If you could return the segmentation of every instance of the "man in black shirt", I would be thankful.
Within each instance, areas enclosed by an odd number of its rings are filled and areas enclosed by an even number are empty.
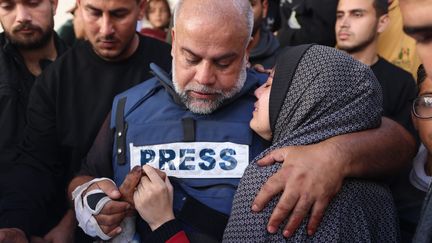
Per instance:
[[[19,154],[18,145],[23,137],[26,120],[26,110],[30,91],[36,79],[47,66],[66,51],[66,46],[54,32],[54,21],[53,16],[57,7],[57,1],[44,0],[33,3],[26,1],[11,1],[1,2],[0,9],[0,22],[4,31],[0,35],[0,127],[2,131],[0,138],[0,212],[8,205],[3,201],[3,196],[4,189],[8,184],[6,175]],[[9,227],[15,227],[15,222],[21,219],[11,218],[7,223]],[[14,234],[22,232],[11,230],[10,233]],[[5,232],[0,230],[0,235]],[[3,220],[0,224],[3,226]],[[46,239],[50,238],[49,234]]]
[[[159,41],[139,36],[135,30],[137,20],[143,17],[145,0],[126,0],[122,1],[112,0],[101,1],[93,0],[77,1],[79,11],[81,11],[88,40],[79,42],[46,70],[36,82],[29,98],[28,123],[21,146],[22,152],[17,160],[12,172],[8,174],[8,180],[12,181],[8,195],[16,195],[2,199],[6,206],[0,214],[0,227],[12,227],[6,223],[15,218],[21,219],[14,227],[20,228],[28,234],[42,234],[56,225],[64,230],[57,240],[64,242],[74,227],[63,227],[63,223],[75,219],[72,210],[68,210],[65,192],[66,185],[69,180],[80,167],[81,158],[85,156],[95,137],[99,128],[110,110],[113,96],[151,77],[148,65],[153,62],[167,70],[171,68],[170,46]]]
[[[381,85],[383,94],[383,115],[396,121],[409,131],[413,137],[417,138],[417,134],[412,123],[411,116],[411,102],[415,99],[417,92],[415,82],[411,74],[400,68],[388,62],[377,54],[377,43],[379,34],[385,30],[389,22],[388,11],[388,0],[340,0],[337,9],[336,32],[337,48],[346,52],[359,61],[371,67],[371,68]],[[425,193],[412,186],[408,181],[410,168],[407,168],[391,185],[400,218],[401,229],[403,241],[409,241],[413,234]]]
[[[25,124],[25,117],[28,98],[30,90],[34,83],[35,78],[41,74],[43,69],[66,50],[66,46],[60,40],[53,30],[54,26],[53,14],[56,8],[57,2],[43,1],[37,4],[39,10],[32,10],[28,3],[15,1],[0,5],[0,22],[4,30],[0,35],[0,126],[2,129],[2,134],[0,137],[0,163],[3,164],[14,160],[17,156],[17,151],[16,147],[22,136]],[[17,8],[21,7],[23,12],[18,14]]]

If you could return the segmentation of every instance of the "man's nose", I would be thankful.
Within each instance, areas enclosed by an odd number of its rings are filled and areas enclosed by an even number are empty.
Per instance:
[[[348,17],[349,16],[345,16],[343,17],[342,18],[341,23],[341,27],[349,27],[350,25],[350,21]]]
[[[213,85],[215,82],[215,74],[212,66],[210,62],[206,61],[204,61],[199,65],[197,66],[197,70],[195,76],[195,80],[199,83],[203,85]]]
[[[17,14],[16,17],[17,22],[22,23],[26,22],[30,22],[32,19],[30,12],[26,7],[21,4],[17,4],[16,7]]]
[[[109,16],[103,15],[101,18],[101,22],[100,32],[103,36],[107,36],[111,35],[115,32],[113,23]]]

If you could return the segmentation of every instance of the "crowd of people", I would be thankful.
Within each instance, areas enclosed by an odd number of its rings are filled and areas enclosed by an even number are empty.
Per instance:
[[[431,121],[432,117],[432,63],[431,0],[241,0],[223,1],[201,0],[78,0],[72,9],[73,19],[56,32],[53,21],[59,0],[0,0],[0,22],[4,30],[0,35],[0,147],[0,242],[202,242],[432,242],[432,211],[430,185],[432,173]]]

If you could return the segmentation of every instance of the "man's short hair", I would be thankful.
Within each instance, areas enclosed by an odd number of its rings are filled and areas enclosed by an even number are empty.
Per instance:
[[[374,1],[373,5],[376,11],[377,18],[388,13],[388,7],[389,9],[388,0],[374,0]]]

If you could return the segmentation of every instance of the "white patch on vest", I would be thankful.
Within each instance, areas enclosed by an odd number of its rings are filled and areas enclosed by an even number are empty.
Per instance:
[[[173,143],[157,145],[135,146],[131,142],[130,147],[130,163],[131,169],[138,165],[148,164],[165,172],[170,176],[181,178],[241,178],[249,162],[249,146],[245,145],[228,142],[221,143],[213,142],[196,142],[192,143]]]

